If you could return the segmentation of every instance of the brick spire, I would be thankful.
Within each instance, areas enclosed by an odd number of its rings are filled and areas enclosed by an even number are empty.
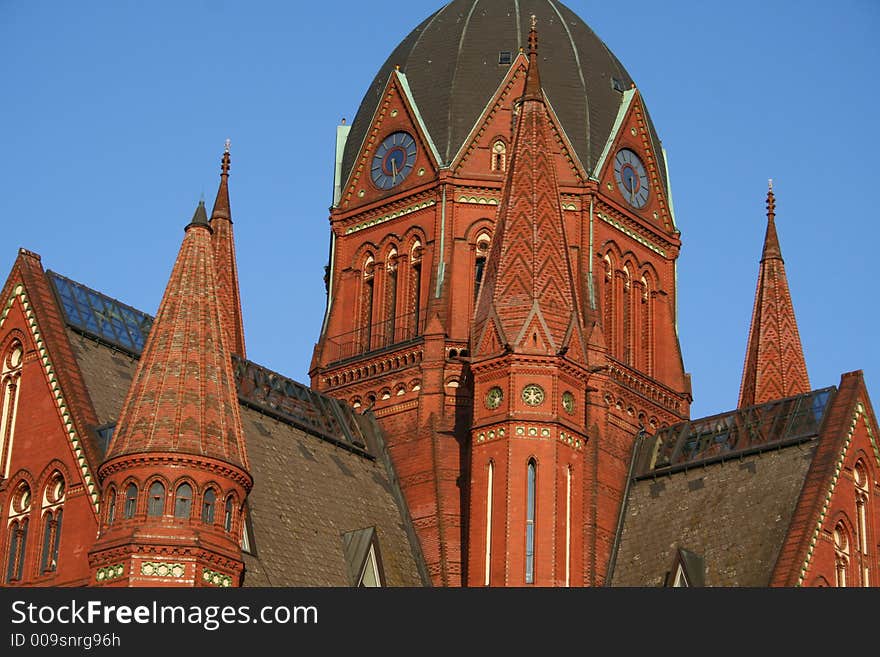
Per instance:
[[[113,440],[109,446],[105,464],[124,455],[148,453],[178,453],[224,462],[246,471],[248,467],[230,356],[223,334],[212,247],[212,230],[207,221],[204,205],[200,202],[192,221],[186,228],[185,236],[120,416]]]
[[[537,50],[537,34],[534,18],[529,36],[529,66],[520,108],[510,163],[496,225],[496,229],[474,318],[474,355],[489,355],[495,348],[494,342],[484,340],[485,333],[494,323],[500,343],[518,352],[556,354],[564,351],[575,331],[580,335],[580,330],[555,166],[553,159],[554,142],[551,124],[540,83]]]
[[[244,358],[246,358],[240,297],[229,196],[228,183],[230,164],[230,143],[227,139],[221,163],[220,183],[211,216],[211,223],[214,233],[212,238],[220,307],[227,345],[230,351]]]
[[[232,360],[223,330],[212,243],[213,230],[208,221],[204,202],[200,202],[189,224],[123,407],[103,464],[98,470],[109,511],[102,518],[99,537],[89,554],[91,584],[117,586],[197,586],[219,576],[230,585],[240,584],[244,566],[240,549],[241,519],[238,509],[252,487],[232,369]],[[213,505],[206,496],[212,491]]]
[[[761,260],[739,400],[740,408],[810,391],[809,380],[775,225],[775,197],[770,180],[767,198],[767,226]]]

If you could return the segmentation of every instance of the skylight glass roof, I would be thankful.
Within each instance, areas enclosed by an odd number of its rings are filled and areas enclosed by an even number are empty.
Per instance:
[[[350,407],[334,398],[318,393],[300,383],[253,363],[233,355],[234,374],[240,400],[260,410],[334,442],[346,444],[364,450],[365,442]]]
[[[153,321],[152,317],[144,313],[49,270],[46,274],[54,287],[68,324],[105,342],[136,354],[142,351]]]
[[[801,395],[678,424],[658,431],[652,440],[647,441],[641,451],[641,474],[650,474],[726,457],[745,452],[802,441],[817,435],[836,388],[830,387]]]

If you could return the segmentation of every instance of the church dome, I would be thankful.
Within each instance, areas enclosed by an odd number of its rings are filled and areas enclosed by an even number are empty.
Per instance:
[[[580,17],[556,0],[453,0],[423,21],[394,50],[379,71],[361,102],[345,147],[342,166],[343,180],[347,179],[391,73],[396,65],[405,74],[416,104],[444,165],[452,161],[509,69],[510,60],[522,49],[527,50],[531,14],[538,20],[539,50],[542,86],[582,164],[590,174],[605,147],[619,109],[623,92],[633,85],[632,79],[620,62]],[[656,133],[651,125],[650,130],[657,147]]]

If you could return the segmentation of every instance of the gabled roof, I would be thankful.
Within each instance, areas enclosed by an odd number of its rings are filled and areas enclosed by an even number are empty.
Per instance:
[[[801,491],[818,449],[830,439],[827,434],[828,416],[839,394],[836,388],[825,388],[798,396],[682,423],[661,430],[642,444],[636,454],[634,476],[627,499],[612,583],[616,586],[662,586],[678,549],[685,548],[704,558],[706,586],[769,586],[777,560],[793,522]]]
[[[70,344],[65,333],[63,317],[53,295],[52,286],[48,284],[39,255],[21,248],[3,290],[0,300],[0,329],[15,305],[20,304],[40,366],[57,408],[78,474],[86,488],[93,511],[97,514],[99,502],[99,484],[95,475],[103,454],[90,429],[97,423],[93,404],[80,372],[76,367]]]
[[[804,577],[810,564],[819,532],[827,514],[857,422],[866,422],[868,429],[868,437],[875,461],[880,465],[880,454],[876,440],[877,422],[870,403],[861,370],[842,375],[839,390],[829,407],[822,438],[811,461],[793,516],[790,529],[783,545],[770,584],[777,586],[801,586],[804,582]]]

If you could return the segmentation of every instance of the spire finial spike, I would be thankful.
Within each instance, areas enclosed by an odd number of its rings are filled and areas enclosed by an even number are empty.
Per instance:
[[[529,49],[528,53],[529,63],[526,79],[523,100],[532,100],[543,101],[543,97],[538,66],[538,50],[537,19],[534,13],[531,17],[531,28],[528,37]]]
[[[227,138],[225,141],[225,145],[224,152],[221,163],[221,176],[228,176],[229,174],[230,164],[231,160],[230,155],[230,149],[231,141]]]
[[[775,196],[773,190],[773,182],[772,178],[768,180],[767,206],[767,214],[769,223],[775,221]]]
[[[530,22],[529,45],[529,54],[536,53],[537,51],[537,20],[536,16],[532,13]]]

